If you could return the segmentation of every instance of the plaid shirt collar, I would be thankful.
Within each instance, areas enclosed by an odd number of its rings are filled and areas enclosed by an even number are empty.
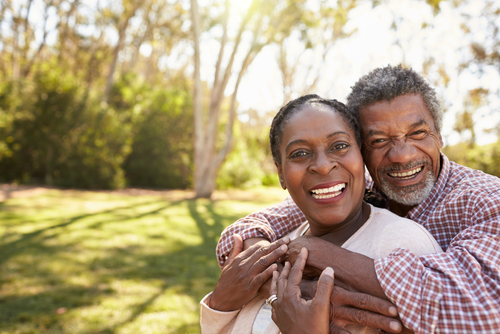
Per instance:
[[[427,212],[427,213],[440,203],[441,199],[446,195],[444,191],[447,183],[450,176],[450,170],[451,168],[449,159],[440,151],[441,160],[440,158],[441,168],[439,176],[432,189],[429,195],[425,200],[415,207],[409,211],[405,218],[416,220],[418,217]],[[367,177],[367,185],[370,190],[374,193],[381,196],[387,200],[385,196],[381,190],[377,187],[371,178],[369,180]],[[388,209],[388,202],[387,207]]]

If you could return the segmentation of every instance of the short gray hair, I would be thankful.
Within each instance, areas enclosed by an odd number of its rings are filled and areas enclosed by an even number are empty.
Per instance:
[[[389,65],[382,68],[378,68],[372,71],[358,80],[352,88],[351,92],[347,98],[347,107],[353,111],[355,117],[359,120],[359,110],[364,107],[382,101],[388,102],[401,95],[417,93],[421,95],[426,106],[433,118],[435,127],[438,133],[441,131],[443,119],[443,111],[439,102],[437,99],[435,89],[420,75],[410,68],[404,68],[400,65],[394,67]]]

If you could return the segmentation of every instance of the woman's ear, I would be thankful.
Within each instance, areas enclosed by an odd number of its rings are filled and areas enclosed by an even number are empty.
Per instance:
[[[277,168],[280,184],[283,189],[286,190],[286,184],[283,177],[282,169],[280,164],[278,164],[275,160],[275,165]]]

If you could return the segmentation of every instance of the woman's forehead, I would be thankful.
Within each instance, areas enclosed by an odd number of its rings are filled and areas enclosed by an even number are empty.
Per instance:
[[[328,133],[342,131],[353,135],[353,132],[340,113],[330,106],[314,104],[316,105],[308,105],[303,107],[290,116],[285,125],[283,133],[283,139],[289,140],[306,135],[309,136],[318,136],[328,134]]]

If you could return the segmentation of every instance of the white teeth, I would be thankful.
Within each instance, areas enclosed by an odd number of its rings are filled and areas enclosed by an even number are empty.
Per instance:
[[[332,193],[325,195],[312,194],[312,197],[316,199],[326,199],[335,197],[341,194],[343,192],[341,191],[337,191],[339,192]]]
[[[409,178],[422,170],[422,166],[411,171],[400,173],[389,173],[390,176],[400,178]]]
[[[347,184],[343,183],[328,188],[316,189],[312,190],[312,196],[316,199],[323,199],[332,198],[337,196],[341,194],[343,189],[345,189],[346,185]],[[321,194],[326,194],[324,195],[319,195]]]

